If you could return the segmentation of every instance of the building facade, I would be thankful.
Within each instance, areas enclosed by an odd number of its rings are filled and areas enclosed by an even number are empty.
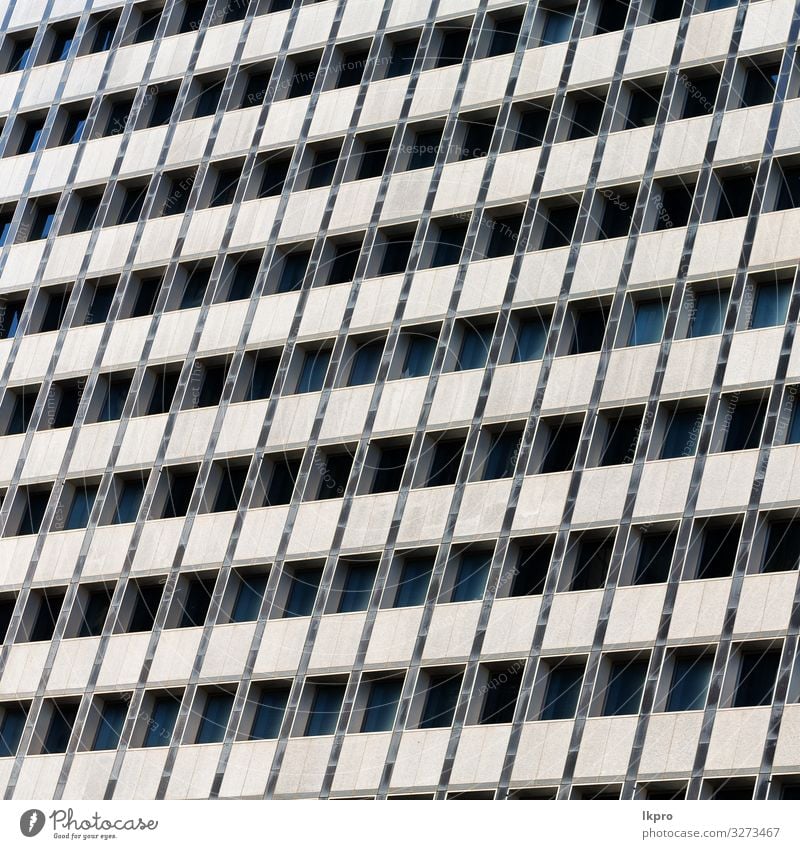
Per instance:
[[[793,1],[608,0],[1,0],[0,8],[0,786],[6,799],[254,798],[723,799],[797,798],[800,793],[799,676],[800,443],[797,248],[800,225],[800,80],[795,62],[800,16]]]

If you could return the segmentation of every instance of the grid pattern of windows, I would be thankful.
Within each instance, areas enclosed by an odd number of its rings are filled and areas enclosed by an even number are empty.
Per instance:
[[[784,130],[800,93],[795,57],[799,24],[780,0],[725,3],[460,2],[457,18],[436,4],[368,3],[292,0],[113,1],[68,20],[35,20],[22,3],[1,12],[0,81],[11,92],[0,113],[0,357],[0,754],[7,798],[77,796],[88,779],[108,798],[261,795],[271,797],[390,796],[439,748],[435,795],[448,798],[477,786],[500,800],[550,785],[560,798],[789,797],[798,783],[784,745],[800,707],[791,614],[797,608],[799,461],[796,250],[786,236],[800,201],[797,138]],[[759,762],[722,783],[716,758],[720,734],[752,734],[752,711],[772,711]],[[186,747],[222,745],[206,776],[192,775],[179,753]],[[669,732],[661,713],[689,722],[683,759],[666,766]],[[660,29],[653,48],[631,60],[645,29],[683,16],[684,26]],[[352,770],[362,734],[372,734],[375,770]],[[61,759],[60,768],[26,780],[25,763],[44,754]],[[32,69],[63,95],[63,103],[38,103]],[[141,770],[135,749],[166,749],[159,766]],[[597,752],[600,738],[623,766],[614,773]],[[147,61],[127,68],[128,44]],[[532,757],[546,734],[553,756]],[[670,771],[675,787],[657,787],[659,771]],[[774,6],[765,28],[754,9]]]

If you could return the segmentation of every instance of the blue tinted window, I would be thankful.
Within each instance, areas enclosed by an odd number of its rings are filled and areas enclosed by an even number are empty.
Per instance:
[[[655,343],[661,339],[666,313],[667,303],[659,299],[639,303],[634,305],[634,316],[629,338],[628,345],[632,346]]]
[[[402,688],[402,680],[372,681],[361,728],[361,733],[389,731],[392,729]]]
[[[233,703],[233,696],[228,693],[214,693],[208,695],[196,737],[195,743],[214,743],[219,742],[223,739]]]
[[[305,731],[305,736],[315,736],[331,734],[335,731],[337,721],[344,695],[344,685],[336,684],[317,684],[313,703]]]
[[[669,419],[666,426],[664,441],[661,454],[661,459],[666,459],[693,456],[695,453],[702,423],[703,409],[679,409],[669,413]]]
[[[540,317],[528,320],[521,321],[515,337],[515,344],[511,362],[515,363],[540,359],[543,354],[547,336],[547,326]]]
[[[712,657],[708,655],[697,657],[679,657],[675,659],[671,685],[667,705],[667,711],[700,710],[704,708],[712,667]]]
[[[429,374],[436,347],[436,339],[426,336],[415,336],[410,337],[401,374],[402,378],[410,378],[422,376]]]
[[[643,687],[647,669],[647,661],[619,661],[612,665],[606,692],[606,697],[603,715],[610,716],[633,714],[638,712]]]
[[[722,329],[725,309],[729,294],[728,290],[714,290],[707,292],[703,292],[696,294],[690,308],[692,309],[688,334],[689,338],[695,338],[720,333]]]
[[[781,325],[785,322],[792,285],[790,281],[778,281],[759,284],[756,289],[755,296],[755,302],[751,322],[751,328],[761,328],[771,326]]]
[[[318,391],[322,388],[330,357],[330,351],[324,350],[307,352],[304,359],[297,387],[297,393],[302,393]]]
[[[254,621],[257,617],[261,606],[267,582],[267,575],[243,575],[240,580],[239,588],[231,617],[232,622]]]
[[[177,716],[180,702],[171,696],[167,696],[156,699],[148,723],[143,746],[149,747],[167,746],[170,741]]]
[[[433,560],[429,558],[408,558],[404,562],[399,581],[394,606],[396,608],[420,605],[425,602],[428,587],[433,566]]]
[[[288,689],[263,689],[261,693],[256,709],[250,736],[250,740],[267,739],[273,739],[278,738],[289,694]]]
[[[0,722],[0,757],[5,757],[15,755],[18,747],[26,719],[26,713],[21,707],[11,706],[7,706],[4,711],[2,722]]]
[[[354,564],[349,566],[340,599],[338,611],[342,613],[348,612],[361,611],[367,608],[375,579],[377,568],[374,564]]]
[[[542,45],[548,45],[563,42],[569,40],[570,32],[572,27],[575,10],[574,6],[558,10],[546,10],[542,39]]]
[[[354,356],[348,382],[348,386],[354,386],[372,383],[377,374],[384,345],[382,341],[365,344],[358,348]]]
[[[461,557],[455,585],[453,591],[451,601],[456,602],[476,600],[482,597],[489,571],[491,560],[491,552],[479,552],[477,553],[465,553]]]
[[[458,357],[456,370],[464,370],[481,368],[485,365],[492,337],[493,328],[489,326],[478,328],[467,326],[464,329]]]
[[[298,570],[292,577],[286,606],[282,617],[287,618],[310,615],[312,611],[322,574],[322,569],[317,568]]]
[[[101,750],[116,749],[127,712],[127,703],[120,701],[105,703],[100,719],[93,746],[93,750]]]
[[[70,530],[87,527],[89,516],[98,491],[98,486],[90,486],[76,489],[65,526],[65,530]]]
[[[552,670],[549,675],[546,693],[540,717],[541,720],[572,719],[575,715],[584,669],[582,665],[560,665]]]

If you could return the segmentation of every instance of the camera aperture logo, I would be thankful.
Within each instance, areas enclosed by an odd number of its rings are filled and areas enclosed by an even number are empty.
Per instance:
[[[42,832],[50,819],[50,832],[54,839],[79,840],[114,840],[120,832],[155,831],[159,824],[158,820],[146,820],[140,817],[109,819],[95,811],[92,815],[82,818],[76,815],[73,808],[55,809],[47,815],[39,809],[29,809],[20,816],[20,830],[25,837],[34,837]]]

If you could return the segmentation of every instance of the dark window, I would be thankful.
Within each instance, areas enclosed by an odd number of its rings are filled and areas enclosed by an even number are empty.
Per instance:
[[[449,727],[452,723],[460,692],[463,675],[460,673],[456,674],[430,676],[425,702],[419,727],[423,729]]]
[[[311,95],[315,79],[319,69],[319,61],[313,61],[311,62],[296,64],[288,95],[289,98],[296,98]]]
[[[773,102],[781,65],[777,64],[750,67],[746,70],[741,102],[741,107],[751,107]]]
[[[418,45],[418,39],[394,43],[386,72],[386,78],[392,78],[407,75],[411,73],[412,68]]]
[[[402,690],[402,681],[398,679],[372,681],[369,686],[369,693],[360,729],[361,733],[388,731],[392,730],[397,709]]]
[[[432,267],[440,267],[457,264],[460,258],[463,246],[467,233],[467,225],[457,225],[441,229],[433,254],[430,265]]]
[[[24,433],[27,429],[30,423],[38,394],[38,391],[18,392],[10,391],[14,401],[13,410],[6,431],[6,435]]]
[[[121,524],[135,522],[145,490],[145,481],[140,478],[122,480],[113,518],[111,524]]]
[[[26,710],[18,705],[4,704],[2,708],[2,720],[0,724],[0,757],[8,757],[16,754],[24,729],[27,716]]]
[[[714,220],[721,221],[746,216],[748,212],[754,185],[754,175],[733,175],[726,177],[720,177],[720,194],[716,214]]]
[[[171,406],[177,387],[178,380],[180,375],[178,371],[169,371],[162,369],[156,373],[153,391],[147,411],[147,415],[153,415],[162,414],[168,412]]]
[[[51,332],[59,329],[67,309],[71,293],[68,289],[60,292],[51,290],[44,295],[46,305],[43,317],[41,321],[39,331],[42,332]]]
[[[110,107],[108,120],[104,135],[108,137],[123,133],[129,119],[133,104],[133,100],[125,100],[112,102]]]
[[[465,28],[459,28],[442,31],[440,47],[436,63],[437,68],[445,67],[461,63],[465,54],[469,38],[469,30]]]
[[[510,596],[539,595],[543,593],[553,549],[552,543],[548,541],[543,541],[538,544],[522,547],[519,553],[514,578],[511,589]]]
[[[228,23],[238,21],[245,18],[248,8],[250,0],[228,0],[225,7],[224,23]]]
[[[269,89],[271,78],[271,71],[264,71],[262,72],[254,71],[246,75],[246,82],[240,104],[240,108],[249,108],[255,106],[261,106],[264,102]]]
[[[674,186],[663,187],[656,196],[656,204],[657,216],[655,229],[659,231],[687,225],[690,216],[695,185],[682,183]]]
[[[19,40],[12,40],[12,49],[7,71],[10,73],[23,70],[28,66],[33,45],[33,39],[21,39]]]
[[[233,704],[233,695],[226,692],[208,693],[196,735],[195,742],[199,744],[217,743],[223,740]]]
[[[72,230],[75,233],[91,230],[95,225],[100,206],[101,198],[99,195],[94,197],[84,197],[80,199]]]
[[[651,13],[651,22],[662,22],[680,17],[682,4],[682,0],[654,0],[653,7]]]
[[[186,515],[197,475],[193,470],[189,472],[167,472],[167,489],[164,509],[161,518],[176,518]]]
[[[287,175],[291,159],[275,156],[266,161],[263,168],[263,174],[258,194],[260,198],[279,196],[282,192]]]
[[[102,588],[90,592],[87,599],[81,609],[81,620],[78,632],[78,637],[98,636],[100,635],[107,616],[111,600],[110,591],[106,588]]]
[[[11,212],[0,209],[0,247],[6,243],[12,226],[13,219],[13,215]],[[2,336],[2,328],[0,328],[0,338],[8,338]]]
[[[348,452],[330,455],[324,455],[324,462],[322,468],[322,477],[317,498],[323,500],[342,497],[350,474],[353,458]]]
[[[74,41],[75,32],[73,31],[56,31],[54,35],[53,45],[50,53],[49,62],[55,62],[62,61],[67,59],[69,52]]]
[[[697,573],[698,579],[727,577],[732,574],[735,562],[741,528],[740,524],[735,524],[716,526],[707,524],[702,531],[702,546]]]
[[[554,207],[549,209],[541,246],[542,250],[568,246],[571,241],[579,211],[578,205],[572,204],[567,206]]]
[[[666,709],[672,711],[702,710],[704,708],[713,664],[713,657],[707,654],[698,656],[694,655],[679,656],[675,658]]]
[[[629,4],[618,0],[601,0],[596,31],[598,33],[605,33],[619,30],[624,28]]]
[[[3,643],[7,635],[16,602],[15,597],[0,599],[0,644]]]
[[[34,208],[35,210],[33,223],[28,241],[42,240],[48,237],[54,222],[57,208],[56,204],[37,204]]]
[[[264,354],[258,354],[255,359],[252,372],[247,387],[245,400],[250,401],[265,399],[271,396],[281,357]]]
[[[485,223],[491,227],[491,234],[486,252],[487,258],[494,258],[513,254],[516,248],[517,242],[522,224],[522,215],[514,215],[500,218],[486,219]]]
[[[491,480],[511,477],[513,475],[519,453],[522,436],[522,432],[509,430],[492,436],[482,480]]]
[[[280,460],[275,462],[265,501],[265,506],[275,506],[288,504],[291,499],[297,477],[299,473],[300,460]]]
[[[576,11],[575,5],[556,9],[545,9],[541,42],[542,46],[565,42],[569,39]]]
[[[378,340],[360,345],[354,353],[348,380],[348,386],[355,386],[373,383],[377,374],[384,346],[384,340]]]
[[[17,534],[21,536],[38,533],[42,523],[50,495],[50,490],[38,490],[24,489],[22,497],[22,515]]]
[[[584,672],[584,665],[561,663],[550,669],[547,679],[547,684],[544,701],[539,719],[543,721],[570,719],[574,718],[580,693]]]
[[[737,682],[733,703],[733,707],[745,707],[769,705],[772,701],[773,695],[780,659],[780,651],[756,650],[742,651]]]
[[[372,493],[380,493],[397,491],[400,486],[409,451],[409,445],[403,446],[386,446],[381,448],[377,462],[371,490]]]
[[[205,621],[210,605],[215,582],[214,578],[198,579],[190,579],[182,607],[182,612],[178,627],[182,628],[202,626]]]
[[[236,191],[240,180],[242,171],[240,166],[220,171],[213,194],[210,201],[210,207],[217,207],[232,204],[235,198]]]
[[[464,119],[466,126],[463,144],[459,157],[461,161],[488,156],[495,125],[494,120]]]
[[[715,289],[713,290],[694,293],[690,305],[690,320],[687,337],[694,338],[721,333],[725,310],[728,301],[729,291],[725,289]]]
[[[167,195],[161,211],[161,216],[166,216],[183,214],[187,208],[188,202],[194,183],[196,176],[196,172],[192,172],[182,176],[167,177]]]
[[[214,504],[213,512],[223,512],[235,510],[239,503],[245,484],[247,473],[247,466],[233,466],[225,464],[222,470],[221,481]]]
[[[631,194],[622,194],[612,189],[606,189],[603,193],[605,197],[602,217],[597,236],[598,239],[611,239],[626,236],[629,231],[636,200],[636,196]]]
[[[633,303],[633,319],[629,333],[628,346],[652,344],[660,341],[665,323],[668,303],[664,300],[660,299],[644,300]]]
[[[633,582],[638,585],[662,583],[668,580],[671,561],[677,535],[673,532],[647,532],[641,539]]]
[[[78,113],[73,112],[68,113],[61,142],[62,145],[66,145],[78,143],[81,139],[87,118],[87,112]]]
[[[575,140],[595,136],[599,131],[605,100],[603,96],[588,95],[583,97],[576,98],[574,105],[568,137],[568,140]]]
[[[199,29],[207,4],[207,0],[189,0],[185,4],[185,9],[179,32],[184,33]]]
[[[267,574],[250,574],[246,573],[239,576],[239,584],[231,615],[231,622],[244,622],[257,620],[267,586]]]
[[[579,308],[573,312],[573,323],[574,331],[569,353],[573,355],[599,351],[601,348],[605,332],[605,327],[607,319],[607,310],[603,307],[595,308]]]
[[[760,442],[761,433],[767,410],[767,398],[745,401],[732,399],[728,399],[727,410],[729,417],[723,451],[730,451],[747,450],[757,448]]]
[[[92,300],[84,320],[84,324],[94,324],[103,323],[107,321],[116,291],[116,284],[100,285],[94,287]]]
[[[800,206],[800,167],[785,165],[781,163],[776,166],[776,172],[778,185],[778,189],[775,207],[776,210],[784,210],[794,208]]]
[[[196,268],[191,271],[186,281],[179,307],[181,309],[189,309],[201,306],[206,293],[211,273],[211,267],[205,267],[203,268]]]
[[[197,96],[194,117],[199,118],[214,115],[218,108],[223,87],[224,79],[220,79],[203,84]]]
[[[487,55],[491,57],[511,53],[515,50],[521,27],[523,18],[520,16],[498,21],[495,25]]]
[[[365,143],[363,149],[356,178],[359,180],[380,177],[383,173],[388,156],[391,142],[387,139]]]
[[[770,521],[762,571],[766,573],[794,570],[798,568],[798,562],[800,558],[800,522],[788,520]]]
[[[41,751],[42,754],[64,753],[67,748],[77,713],[78,705],[73,703],[52,702],[52,713],[49,725]]]
[[[344,88],[360,84],[365,70],[369,54],[368,51],[364,50],[345,54],[342,58],[339,77],[336,86],[338,88]]]
[[[39,597],[39,604],[36,616],[28,639],[32,642],[48,641],[52,639],[65,596],[63,593],[42,593]]]
[[[305,278],[311,254],[309,250],[297,250],[292,253],[285,255],[277,288],[277,292],[282,293],[296,291],[300,289]]]
[[[150,128],[167,125],[169,122],[175,107],[176,97],[176,92],[166,92],[156,95],[148,125]]]
[[[534,317],[524,317],[520,319],[514,336],[514,348],[512,353],[511,362],[516,363],[541,359],[543,354],[547,338],[548,324],[543,317],[538,315]]]
[[[603,716],[615,716],[633,714],[638,712],[648,665],[646,660],[618,660],[611,664],[603,712]]]
[[[332,149],[327,149],[319,150],[315,153],[309,173],[307,188],[311,189],[328,186],[332,183],[337,163],[339,159],[340,151],[340,147]]]
[[[435,164],[436,158],[439,152],[442,136],[442,129],[438,128],[427,131],[420,131],[415,134],[415,138],[407,168],[407,170],[414,170],[431,167]]]
[[[460,347],[455,366],[456,371],[475,369],[484,367],[487,359],[493,334],[493,326],[489,325],[478,327],[470,325],[464,325]]]
[[[90,53],[95,53],[107,51],[111,48],[114,36],[116,32],[118,20],[105,18],[98,21],[94,26],[95,34]]]
[[[139,24],[133,35],[133,43],[143,43],[151,41],[155,38],[162,13],[162,9],[156,9],[152,10],[142,10]]]
[[[71,504],[64,526],[64,530],[73,530],[87,527],[92,508],[96,499],[98,491],[98,486],[89,486],[83,485],[76,487]]]
[[[199,392],[196,399],[196,407],[204,407],[215,406],[219,404],[225,384],[227,372],[227,367],[224,365],[213,365],[205,364],[202,370],[202,381]]]
[[[137,585],[131,618],[127,631],[133,633],[147,631],[152,629],[161,598],[163,587],[159,584]]]
[[[641,415],[630,415],[620,414],[617,416],[609,419],[603,450],[599,465],[607,466],[633,463],[639,434],[641,419]]]
[[[464,439],[454,439],[448,440],[442,439],[436,442],[433,452],[433,456],[428,475],[427,486],[436,486],[451,485],[455,483],[464,448]]]
[[[481,713],[480,724],[494,724],[509,723],[513,721],[516,704],[522,680],[523,666],[521,661],[510,667],[490,671],[486,694]]]
[[[322,568],[295,569],[291,576],[291,581],[287,598],[286,606],[283,612],[283,618],[290,618],[308,616],[312,613],[322,575]]]
[[[335,285],[352,281],[355,275],[362,245],[361,241],[356,243],[344,243],[336,246],[327,281],[327,285]]]
[[[314,699],[309,713],[304,735],[308,737],[334,734],[345,692],[345,684],[317,683],[315,687]]]
[[[140,317],[153,314],[161,286],[161,277],[155,277],[153,278],[147,278],[140,281],[135,303],[132,310],[131,317]]]
[[[631,91],[627,117],[625,124],[625,129],[630,129],[653,125],[656,118],[662,86],[644,88],[636,88]]]
[[[594,539],[583,537],[579,543],[572,578],[569,590],[576,591],[600,589],[605,585],[613,548],[613,539]]]
[[[519,150],[538,147],[543,143],[550,111],[548,106],[533,104],[521,114],[514,143],[514,150]]]
[[[433,337],[421,334],[409,334],[409,339],[401,373],[401,378],[410,378],[423,376],[429,374],[435,352],[437,340]]]
[[[398,608],[422,605],[425,601],[434,563],[432,558],[426,557],[404,558],[393,607]]]
[[[330,350],[325,350],[306,351],[296,390],[298,394],[317,391],[321,390],[330,359]]]
[[[685,88],[685,98],[681,118],[686,119],[712,114],[713,112],[721,77],[717,74],[702,76],[696,76],[681,72],[678,76],[678,80]]]
[[[257,280],[260,262],[257,260],[239,262],[234,270],[231,285],[226,298],[227,302],[251,298]]]
[[[347,567],[347,571],[339,601],[338,612],[343,613],[362,611],[367,609],[375,580],[377,569],[376,564],[371,563],[367,564],[351,564]]]
[[[127,701],[115,700],[113,701],[104,701],[100,715],[98,725],[92,747],[92,751],[109,750],[117,748],[127,712]]]
[[[265,688],[261,690],[256,707],[252,726],[249,737],[250,740],[269,739],[276,739],[279,735],[281,726],[289,696],[288,688]]]
[[[44,127],[44,120],[30,120],[25,122],[23,131],[18,148],[18,154],[22,154],[35,152],[39,145]]]
[[[482,598],[490,569],[492,556],[490,552],[464,552],[459,558],[459,564],[451,597],[451,602],[460,602],[478,600]]]
[[[666,424],[663,443],[660,458],[667,459],[692,456],[695,454],[703,419],[703,408],[690,409],[679,408],[668,412],[669,418]]]
[[[388,238],[384,246],[384,250],[379,272],[380,276],[404,273],[406,269],[411,249],[411,238],[407,235],[403,235]]]
[[[20,321],[26,302],[25,298],[9,301],[0,301],[0,339],[7,339],[14,338],[18,330]]]
[[[155,699],[151,710],[143,743],[143,747],[156,747],[168,745],[172,736],[180,705],[180,701],[176,698],[168,695]]]

